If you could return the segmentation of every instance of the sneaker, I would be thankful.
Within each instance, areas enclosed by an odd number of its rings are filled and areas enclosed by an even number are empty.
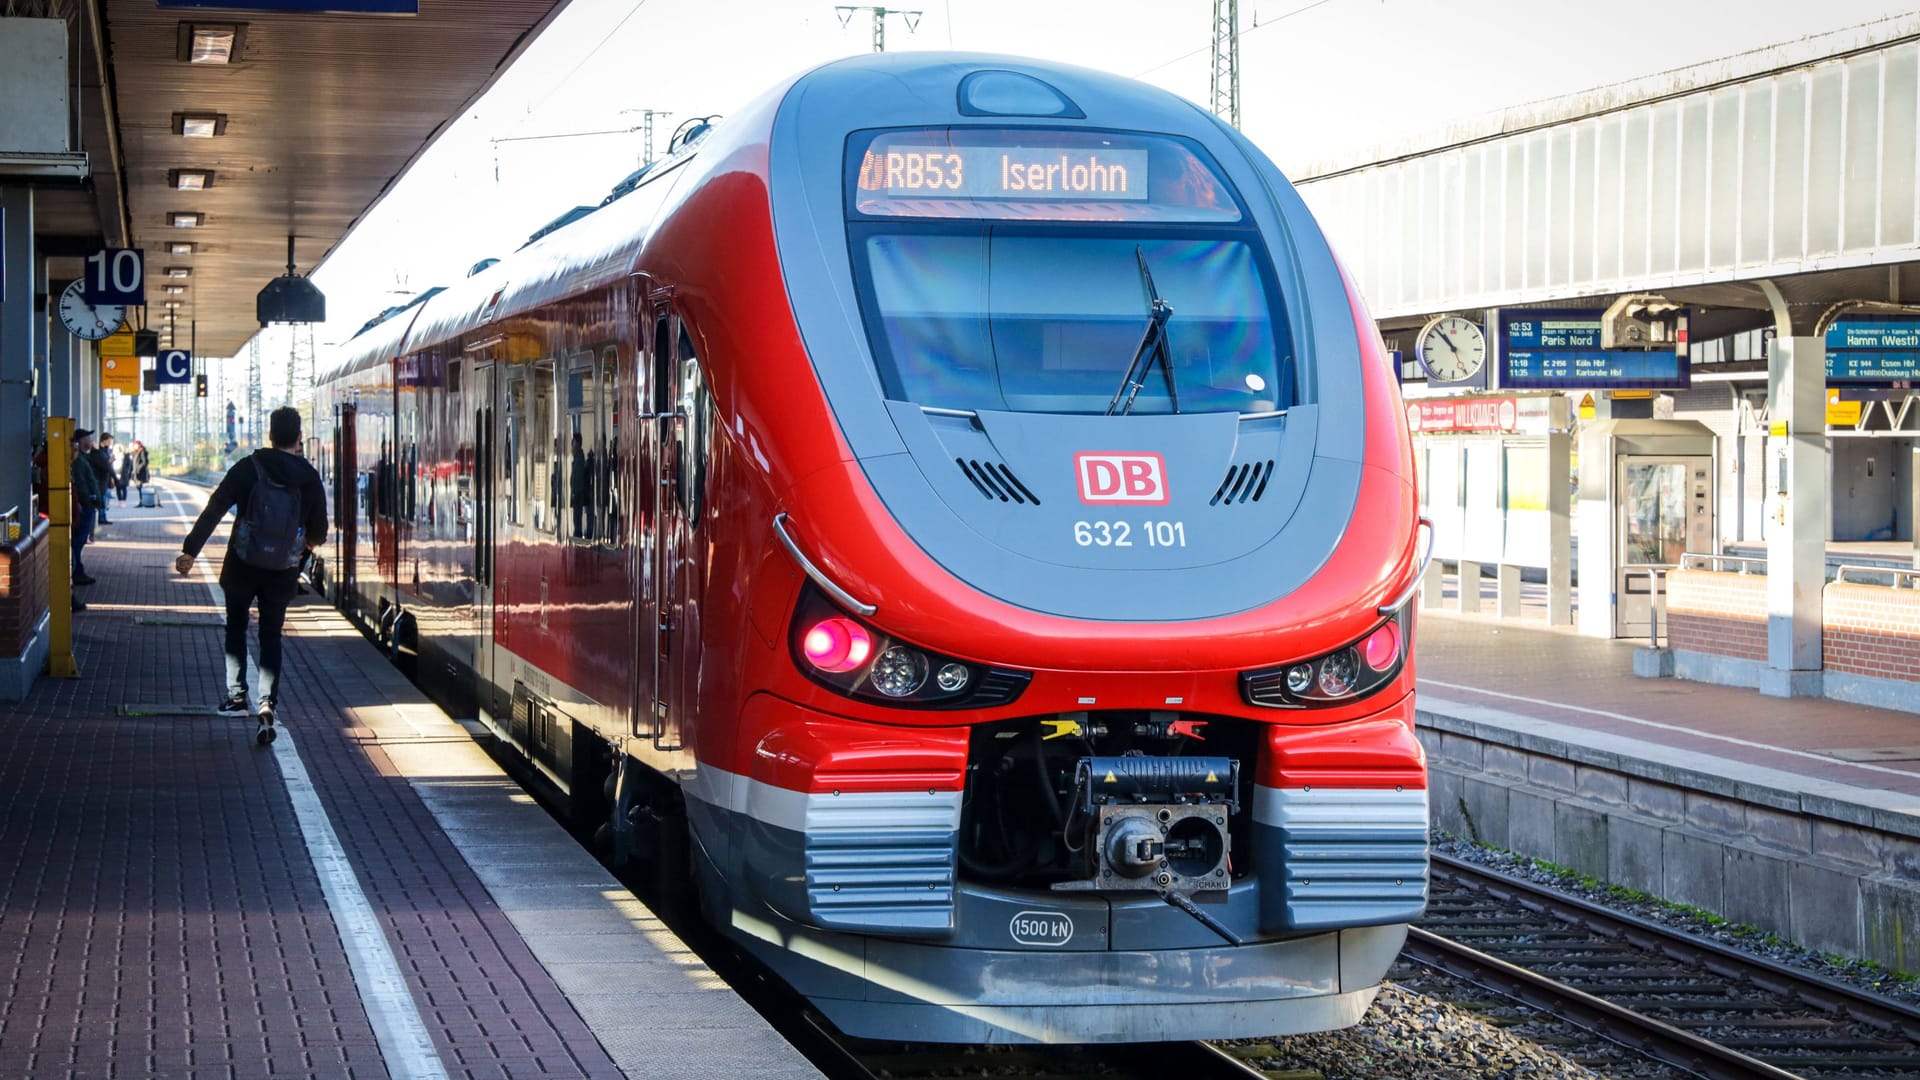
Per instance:
[[[271,702],[262,702],[258,709],[257,716],[262,727],[271,727],[274,723],[276,712],[275,704]]]
[[[89,575],[81,574],[72,578],[72,585],[82,586],[91,585],[96,583],[97,579]]]
[[[87,610],[87,605],[76,598],[70,602],[70,611],[75,612],[81,612]]]
[[[218,715],[225,716],[244,716],[248,711],[248,702],[243,694],[229,697],[219,704],[215,710]]]

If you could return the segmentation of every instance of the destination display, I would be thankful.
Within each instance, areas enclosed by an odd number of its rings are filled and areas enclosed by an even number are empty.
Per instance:
[[[865,216],[987,220],[1225,222],[1240,220],[1242,211],[1227,182],[1201,150],[1183,140],[1160,135],[1030,129],[922,128],[883,131],[850,146],[846,167],[849,210]]]
[[[1502,358],[1500,386],[1504,389],[1678,389],[1690,386],[1690,370],[1684,339],[1677,347],[1646,350],[1600,348],[1602,312],[1595,310],[1529,310],[1501,311],[1497,344]]]
[[[1102,150],[983,146],[868,150],[861,165],[859,184],[861,191],[918,198],[933,196],[995,199],[1146,200],[1149,196],[1147,150]]]
[[[1894,382],[1920,380],[1920,317],[1872,316],[1837,320],[1825,333],[1826,376],[1829,381]]]

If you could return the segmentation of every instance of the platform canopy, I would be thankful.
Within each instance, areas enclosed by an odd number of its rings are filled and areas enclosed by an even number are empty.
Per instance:
[[[163,329],[168,301],[177,302],[175,344],[185,348],[190,321],[199,355],[232,355],[257,331],[255,295],[286,268],[288,235],[296,237],[298,273],[308,274],[467,107],[479,97],[568,2],[553,0],[10,0],[6,14],[64,18],[78,87],[78,146],[90,156],[91,177],[75,185],[38,187],[35,232],[53,278],[79,277],[84,256],[103,246],[144,248],[149,276],[149,324]]]

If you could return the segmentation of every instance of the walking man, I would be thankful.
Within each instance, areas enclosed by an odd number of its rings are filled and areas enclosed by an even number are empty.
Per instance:
[[[295,452],[302,442],[301,418],[297,409],[283,406],[269,414],[269,449],[261,449],[237,463],[226,473],[186,538],[174,566],[184,577],[224,515],[239,508],[219,577],[226,603],[225,650],[226,696],[216,710],[222,716],[245,716],[248,709],[246,671],[246,633],[251,605],[259,602],[261,695],[258,705],[261,743],[271,741],[281,671],[283,622],[288,604],[297,591],[300,565],[310,548],[323,542],[328,528],[324,491],[317,471]]]

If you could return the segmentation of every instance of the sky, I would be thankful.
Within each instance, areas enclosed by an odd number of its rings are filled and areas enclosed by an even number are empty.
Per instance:
[[[872,49],[873,15],[856,10],[844,26],[832,0],[575,0],[324,261],[313,278],[327,296],[331,321],[312,329],[324,369],[330,351],[379,310],[432,286],[457,280],[480,258],[507,255],[533,231],[575,204],[594,203],[641,162],[643,110],[656,110],[655,151],[663,153],[673,128],[690,117],[724,115],[793,72]],[[1587,0],[1240,0],[1241,127],[1284,171],[1439,130],[1504,108],[1602,86],[1913,11],[1912,0],[1671,0],[1657,6]],[[1209,96],[1213,0],[889,0],[897,8],[922,10],[911,29],[904,14],[885,17],[887,51],[960,49],[1040,57],[1135,77],[1204,104]],[[261,335],[262,357],[288,355],[284,328]]]

